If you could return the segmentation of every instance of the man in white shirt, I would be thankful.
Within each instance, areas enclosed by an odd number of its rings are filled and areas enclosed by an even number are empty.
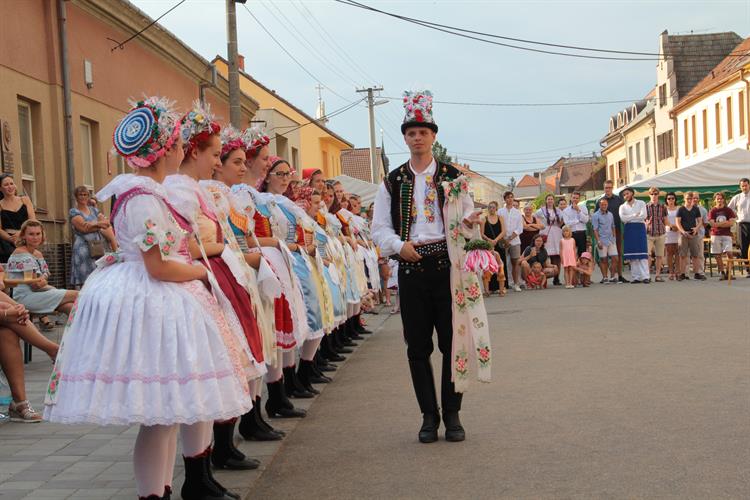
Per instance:
[[[632,279],[631,283],[650,283],[650,276],[648,264],[647,241],[645,221],[647,217],[647,211],[645,202],[634,198],[634,189],[627,187],[620,192],[625,202],[619,207],[619,216],[624,225],[623,236],[623,259],[630,262]]]
[[[441,182],[459,177],[461,173],[453,166],[437,162],[432,155],[432,148],[438,129],[431,116],[431,94],[425,93],[408,94],[405,100],[406,118],[400,129],[410,152],[410,160],[391,172],[380,186],[375,200],[372,235],[383,256],[396,256],[399,262],[398,281],[402,321],[412,381],[423,419],[418,437],[420,442],[429,443],[437,440],[440,416],[430,358],[433,351],[433,330],[437,330],[438,346],[442,354],[441,398],[446,441],[464,441],[465,432],[459,418],[462,395],[456,392],[452,379],[452,294],[450,276],[451,263],[448,256],[442,210],[445,203]],[[479,211],[475,211],[470,199],[465,197],[463,223],[469,226],[479,223]]]
[[[586,235],[587,233],[587,224],[589,221],[589,215],[586,208],[581,209],[578,205],[580,201],[580,193],[572,192],[569,206],[562,212],[564,223],[571,228],[573,237],[576,243],[578,258],[583,252],[587,251],[588,243]]]
[[[746,178],[742,178],[739,184],[741,192],[737,195],[733,196],[728,205],[733,210],[737,216],[738,226],[738,236],[740,247],[741,258],[748,258],[748,249],[750,246],[750,179]],[[750,278],[750,266],[748,266],[746,277]]]
[[[504,241],[504,245],[506,249],[506,253],[509,257],[511,261],[512,275],[514,286],[514,291],[520,292],[520,268],[521,244],[520,235],[523,231],[523,216],[519,210],[514,207],[514,196],[512,192],[506,191],[503,196],[505,204],[502,208],[498,209],[498,216],[503,218],[505,231]]]

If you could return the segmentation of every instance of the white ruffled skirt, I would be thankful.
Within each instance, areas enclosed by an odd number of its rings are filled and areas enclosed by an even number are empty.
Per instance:
[[[203,295],[205,288],[201,282],[174,283],[155,280],[148,275],[142,261],[129,261],[107,267],[90,275],[70,317],[46,395],[44,417],[50,421],[64,423],[92,423],[102,425],[127,425],[137,423],[148,425],[190,424],[195,422],[228,419],[243,414],[252,408],[252,399],[247,389],[246,376],[234,355],[230,355],[223,339],[224,331],[197,297]]]

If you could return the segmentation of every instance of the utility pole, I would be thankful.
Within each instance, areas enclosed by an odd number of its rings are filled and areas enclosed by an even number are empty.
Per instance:
[[[235,0],[226,0],[227,30],[227,48],[228,70],[229,95],[230,113],[230,122],[233,127],[241,129],[241,114],[238,61],[238,50]]]
[[[387,103],[389,101],[385,100],[375,102],[373,93],[384,90],[382,86],[377,86],[375,87],[370,87],[355,90],[359,93],[367,92],[367,101],[369,113],[370,146],[370,154],[371,166],[372,182],[377,183],[379,179],[378,178],[376,138],[375,123],[374,106]]]

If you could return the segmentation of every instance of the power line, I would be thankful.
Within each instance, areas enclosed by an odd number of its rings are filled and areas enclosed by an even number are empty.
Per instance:
[[[495,45],[527,51],[570,57],[606,60],[639,61],[651,61],[664,59],[670,55],[648,52],[626,51],[550,43],[486,33],[428,21],[381,10],[353,0],[333,0],[339,3],[378,13],[427,28],[461,37]],[[599,56],[537,49],[493,41],[471,35],[476,35],[543,46],[591,52],[646,56],[653,56],[648,58],[642,57],[619,57]],[[705,59],[714,56],[726,57],[728,55],[739,57],[747,57],[750,53],[736,53],[731,52],[727,54],[702,54],[694,56],[684,56],[699,59]]]
[[[241,4],[247,12],[263,30],[281,49],[285,53],[307,74],[314,80],[338,97],[348,103],[354,102],[346,98],[325,84],[289,52],[279,41],[258,19],[244,4]],[[358,103],[362,101],[355,101]]]
[[[341,114],[355,107],[361,103],[365,99],[360,99],[349,104],[324,116],[317,120],[311,120],[305,123],[298,125],[282,134],[277,134],[270,140],[273,140],[277,137],[283,137],[292,132],[311,124],[316,123],[320,120],[329,119],[333,117]],[[286,128],[284,127],[275,127],[272,131],[278,128]]]
[[[146,26],[139,31],[134,34],[123,42],[119,42],[109,37],[107,39],[118,44],[111,48],[111,52],[113,52],[117,49],[123,50],[125,45],[142,34],[144,32],[154,25],[160,20],[168,14],[174,10],[187,0],[180,0],[179,2],[159,16]]]

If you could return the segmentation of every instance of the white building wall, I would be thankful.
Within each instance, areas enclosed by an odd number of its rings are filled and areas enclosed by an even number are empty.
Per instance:
[[[673,128],[673,121],[670,116],[670,112],[676,104],[680,97],[677,92],[677,81],[672,58],[666,60],[660,59],[656,66],[657,72],[656,79],[657,85],[655,93],[655,111],[654,115],[655,127],[654,131],[657,136]],[[661,173],[675,169],[677,162],[674,154],[674,156],[658,161],[657,168],[658,172]],[[661,34],[659,44],[659,53],[664,55],[668,35]],[[666,100],[660,100],[660,89],[662,85],[666,85]]]
[[[633,128],[625,132],[625,137],[628,178],[627,183],[637,182],[647,179],[656,175],[655,138],[655,132],[652,119],[645,119]]]
[[[708,94],[677,114],[678,162],[680,168],[688,166],[722,154],[736,148],[748,149],[748,128],[746,123],[744,133],[740,136],[740,120],[739,93],[743,92],[745,104],[745,119],[747,123],[747,88],[745,82],[738,81],[716,92]],[[731,95],[731,115],[732,139],[729,139],[729,124],[727,118],[727,99]],[[695,115],[696,131],[696,152],[692,147],[692,119]],[[716,123],[716,103],[719,103],[719,139],[717,142]],[[688,144],[688,150],[685,149],[685,120],[687,120]],[[704,146],[704,125],[706,128],[708,143]],[[705,109],[707,122],[703,124],[703,113]]]

